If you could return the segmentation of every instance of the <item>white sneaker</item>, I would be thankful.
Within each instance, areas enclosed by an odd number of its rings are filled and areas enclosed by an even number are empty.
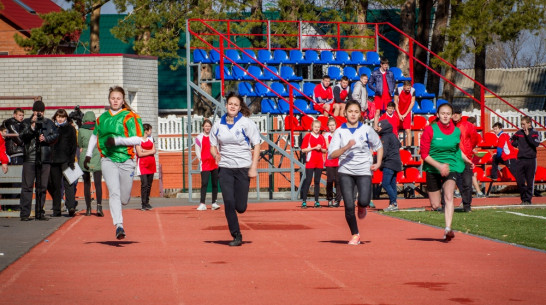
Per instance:
[[[213,209],[211,210],[215,210],[220,209],[220,205],[219,205],[215,202],[213,203],[211,208]]]
[[[197,208],[198,211],[203,211],[207,210],[207,208],[205,204],[203,203],[201,203]]]

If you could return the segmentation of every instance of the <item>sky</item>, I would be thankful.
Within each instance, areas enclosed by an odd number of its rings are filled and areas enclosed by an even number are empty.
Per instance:
[[[112,1],[110,1],[103,6],[102,6],[101,10],[101,14],[117,14],[117,12],[115,8],[115,6]],[[58,5],[65,9],[69,8],[72,6],[71,5],[68,1],[62,0],[51,0],[54,2]]]

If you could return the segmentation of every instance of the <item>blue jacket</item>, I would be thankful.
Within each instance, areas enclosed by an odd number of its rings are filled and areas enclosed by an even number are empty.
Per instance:
[[[369,80],[368,85],[371,90],[375,92],[375,96],[381,96],[383,92],[383,81],[382,77],[383,77],[381,72],[380,69],[376,69],[378,70],[373,71]],[[389,87],[388,90],[391,95],[392,96],[396,87],[393,73],[389,70],[387,70],[386,75],[388,87]]]

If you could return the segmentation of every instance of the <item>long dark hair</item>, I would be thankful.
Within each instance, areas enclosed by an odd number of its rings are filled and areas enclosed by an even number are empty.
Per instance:
[[[228,101],[228,100],[233,97],[237,98],[239,100],[241,109],[240,108],[240,113],[244,114],[243,115],[243,116],[248,117],[251,115],[251,111],[250,110],[244,101],[244,99],[239,95],[234,92],[230,92],[226,97],[226,105]]]

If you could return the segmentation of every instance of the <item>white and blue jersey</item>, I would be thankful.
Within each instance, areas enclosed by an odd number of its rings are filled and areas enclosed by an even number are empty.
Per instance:
[[[380,139],[376,132],[369,126],[359,122],[357,127],[351,128],[347,127],[346,123],[342,124],[334,133],[328,149],[328,158],[331,158],[331,154],[335,151],[345,146],[352,138],[356,142],[353,146],[342,154],[339,158],[339,165],[338,172],[354,176],[373,175],[370,168],[373,163],[373,151],[379,150],[382,146]]]
[[[249,168],[252,163],[252,147],[260,144],[260,135],[256,125],[253,121],[239,113],[234,119],[234,124],[228,124],[226,120],[226,115],[222,116],[219,122],[215,123],[210,132],[210,146],[216,146],[222,158],[217,166],[227,168]]]

